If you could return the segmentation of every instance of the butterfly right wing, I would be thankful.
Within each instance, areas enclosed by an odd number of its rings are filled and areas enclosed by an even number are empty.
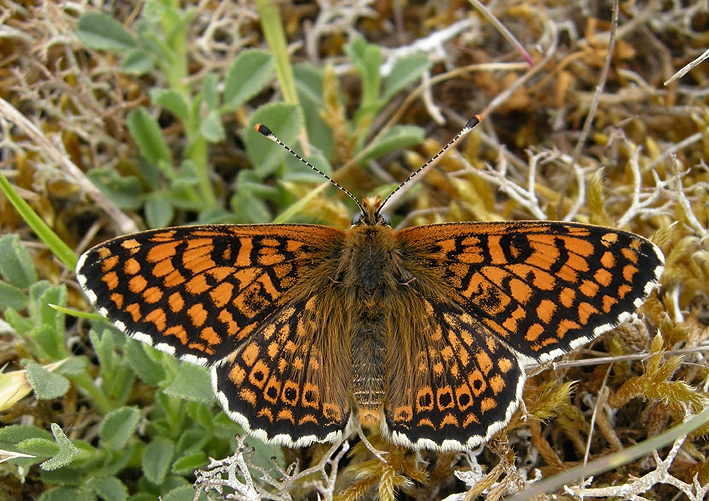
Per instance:
[[[304,446],[316,440],[336,440],[347,426],[350,414],[348,395],[348,359],[340,354],[349,352],[336,344],[349,336],[324,336],[334,329],[343,330],[343,310],[340,302],[329,299],[324,305],[318,293],[331,289],[330,277],[344,234],[341,230],[316,225],[215,225],[172,228],[148,231],[115,239],[95,247],[82,256],[77,267],[77,278],[96,309],[126,334],[191,363],[211,366],[213,388],[226,413],[258,438],[290,446]]]
[[[664,257],[658,247],[646,239],[625,231],[590,225],[553,221],[519,221],[492,223],[451,223],[408,228],[397,233],[410,262],[432,281],[445,285],[445,295],[467,312],[519,354],[526,366],[551,360],[594,339],[629,318],[657,285],[664,267]]]
[[[506,425],[519,402],[524,383],[523,366],[554,358],[596,337],[629,317],[657,284],[665,262],[659,249],[647,240],[627,232],[588,225],[557,222],[514,222],[510,223],[455,223],[408,228],[396,234],[403,270],[390,324],[394,326],[388,350],[396,355],[388,365],[392,369],[385,407],[386,425],[384,430],[393,441],[416,448],[463,449],[483,443]],[[415,367],[400,368],[408,358],[416,361]],[[422,319],[417,325],[410,318]]]
[[[100,313],[126,334],[186,361],[200,365],[210,365],[225,357],[258,329],[259,325],[283,303],[288,291],[328,257],[344,234],[341,230],[316,225],[213,225],[179,227],[155,230],[119,237],[92,248],[81,256],[76,271],[78,280],[88,298]]]

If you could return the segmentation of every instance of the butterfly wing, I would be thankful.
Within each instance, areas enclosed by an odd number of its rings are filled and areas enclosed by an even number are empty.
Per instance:
[[[414,284],[403,292],[401,300],[409,307],[393,312],[390,323],[396,329],[410,329],[417,334],[415,339],[395,334],[390,337],[389,353],[394,354],[389,364],[389,383],[385,401],[385,421],[382,425],[383,432],[391,441],[416,449],[462,450],[471,448],[486,442],[508,422],[518,405],[525,382],[525,374],[515,354],[474,318],[442,300],[434,303],[423,298]],[[422,309],[422,315],[409,315]]]
[[[525,380],[523,365],[549,360],[587,342],[628,318],[656,285],[663,269],[663,256],[654,244],[631,233],[580,224],[551,222],[518,222],[510,223],[470,223],[423,226],[401,230],[396,236],[408,279],[401,285],[397,300],[402,306],[393,309],[390,325],[394,326],[388,350],[396,358],[390,361],[389,387],[386,397],[384,430],[393,441],[416,448],[464,449],[480,445],[505,426],[518,406]],[[415,361],[411,367],[401,360]],[[417,336],[405,335],[405,331],[415,332]]]
[[[349,335],[342,330],[347,315],[340,302],[327,301],[327,292],[319,292],[314,291],[305,299],[297,299],[288,303],[270,316],[259,331],[230,355],[212,368],[212,380],[215,392],[227,414],[253,435],[261,439],[293,447],[306,446],[316,441],[337,441],[347,429],[350,416],[349,400],[351,365],[349,354]]]
[[[334,439],[347,423],[350,413],[346,386],[348,367],[343,357],[323,357],[336,343],[322,335],[329,322],[312,314],[319,306],[316,290],[328,285],[328,265],[332,265],[345,232],[333,228],[310,225],[216,225],[171,228],[144,232],[117,238],[91,249],[81,256],[77,268],[77,277],[88,298],[100,313],[128,335],[191,363],[212,366],[213,387],[226,412],[246,428],[262,438],[290,445],[304,445],[318,439]],[[329,301],[329,321],[344,315],[335,302]]]
[[[657,285],[664,266],[664,258],[660,250],[646,239],[625,231],[575,223],[530,221],[503,223],[457,223],[415,227],[397,233],[407,257],[417,267],[426,269],[429,277],[447,284],[449,297],[497,336],[528,365],[553,359],[592,340],[630,317]]]
[[[340,230],[321,226],[303,225],[214,225],[180,227],[148,231],[116,238],[91,249],[81,256],[76,271],[78,280],[88,298],[100,313],[128,335],[184,360],[201,365],[209,365],[227,356],[282,304],[289,290],[320,263],[342,235]]]

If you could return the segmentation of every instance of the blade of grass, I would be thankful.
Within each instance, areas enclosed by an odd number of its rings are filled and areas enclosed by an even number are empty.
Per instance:
[[[72,270],[76,267],[77,258],[73,250],[66,245],[39,216],[34,211],[30,206],[17,192],[6,177],[0,171],[0,188],[11,203],[22,217],[38,236],[49,248],[56,257],[68,268]]]
[[[677,438],[688,434],[709,422],[709,408],[685,422],[647,440],[618,452],[592,461],[585,465],[576,467],[528,486],[524,491],[506,499],[510,501],[524,501],[532,499],[541,494],[557,490],[565,485],[571,484],[581,478],[586,478],[618,468],[673,443]]]
[[[275,2],[271,0],[256,0],[256,7],[261,19],[261,25],[268,45],[275,58],[276,64],[276,71],[280,85],[284,100],[290,104],[298,104],[298,100],[292,67],[290,63],[285,34],[279,11]]]

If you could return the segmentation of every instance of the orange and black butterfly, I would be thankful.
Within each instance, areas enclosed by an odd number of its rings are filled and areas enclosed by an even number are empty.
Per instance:
[[[76,272],[84,292],[100,313],[128,335],[187,362],[210,367],[213,388],[226,413],[251,434],[262,440],[294,447],[342,439],[360,423],[377,426],[391,442],[418,449],[463,450],[482,444],[506,425],[519,405],[525,381],[525,366],[551,360],[594,339],[629,318],[655,288],[663,270],[664,256],[652,242],[628,232],[595,226],[562,222],[455,223],[426,225],[394,231],[378,197],[363,200],[348,230],[305,224],[223,225],[179,227],[147,231],[113,239],[82,254]],[[257,129],[270,139],[278,141],[265,126]],[[479,123],[475,116],[458,137]]]

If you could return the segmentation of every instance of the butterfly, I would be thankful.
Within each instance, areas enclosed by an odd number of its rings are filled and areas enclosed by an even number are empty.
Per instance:
[[[527,366],[549,361],[585,344],[631,317],[659,282],[665,259],[655,244],[627,231],[569,222],[527,221],[484,223],[467,222],[424,225],[395,231],[383,209],[389,199],[365,198],[361,203],[342,188],[359,205],[348,230],[305,224],[211,225],[165,228],[121,236],[90,249],[80,257],[75,273],[82,288],[96,310],[129,336],[190,363],[210,367],[213,389],[226,414],[252,435],[264,441],[293,447],[342,440],[359,425],[377,426],[390,442],[415,449],[464,450],[484,443],[506,426],[521,400]],[[282,145],[264,125],[256,130]],[[479,123],[475,116],[456,139]]]

